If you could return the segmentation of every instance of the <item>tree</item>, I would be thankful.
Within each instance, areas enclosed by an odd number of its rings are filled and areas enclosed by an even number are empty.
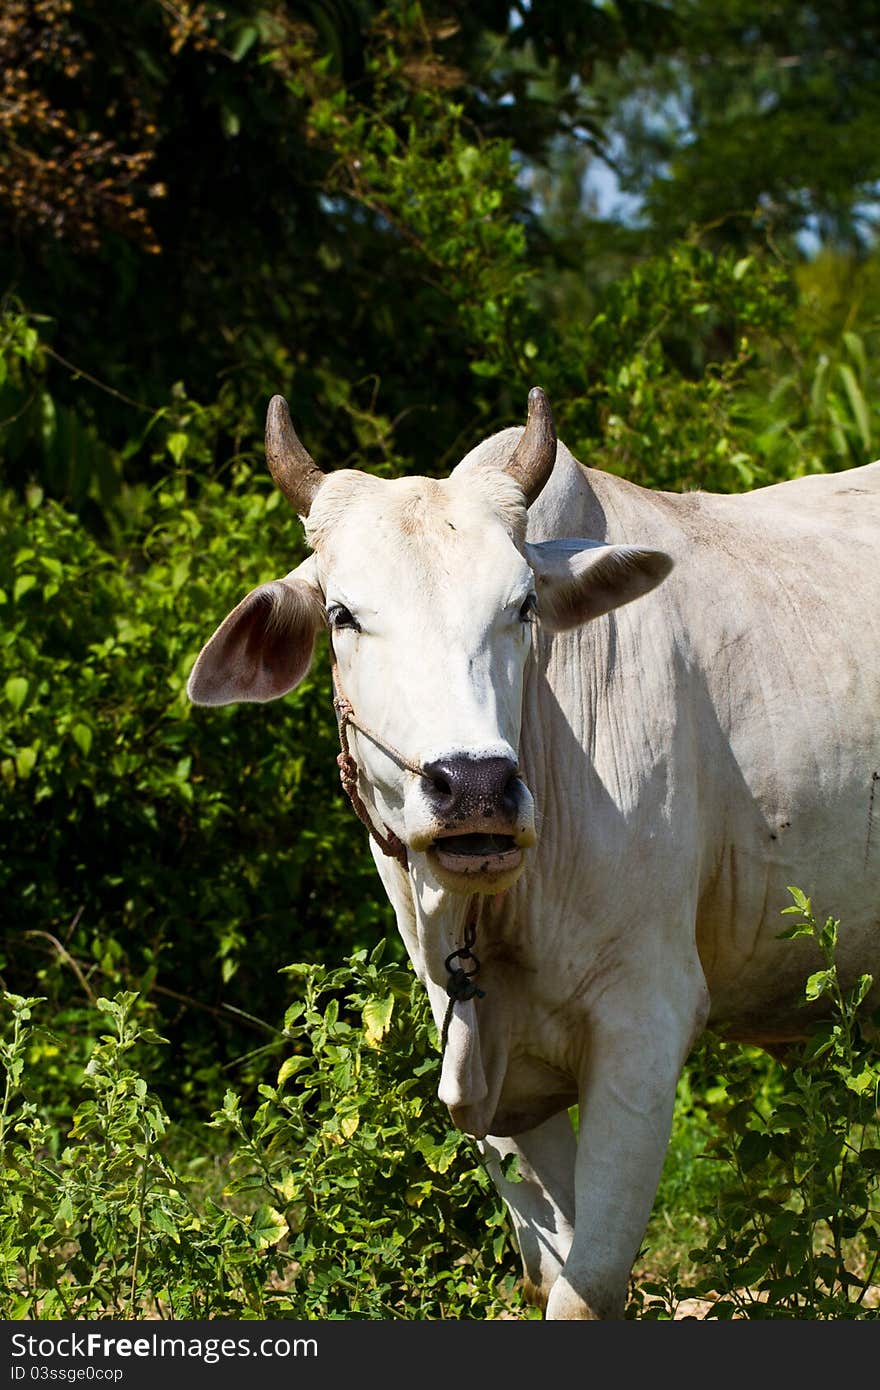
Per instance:
[[[631,53],[617,72],[604,75],[599,87],[611,114],[605,131],[623,190],[642,201],[644,226],[654,246],[692,226],[715,224],[717,240],[743,247],[753,240],[756,226],[784,239],[808,230],[816,239],[863,251],[871,243],[880,174],[880,153],[875,135],[880,115],[880,16],[874,4],[854,0],[831,6],[788,0],[735,0],[720,7],[709,0],[676,0],[677,43],[649,61]]]

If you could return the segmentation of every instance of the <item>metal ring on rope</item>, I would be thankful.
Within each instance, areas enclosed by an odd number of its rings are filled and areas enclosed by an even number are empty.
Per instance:
[[[475,944],[477,920],[479,913],[477,899],[473,898],[465,930],[463,947],[453,951],[445,959],[445,967],[450,977],[445,987],[449,1000],[443,1024],[441,1038],[441,1055],[445,1053],[452,1014],[455,1003],[485,997],[485,992],[472,981],[480,969],[480,961],[470,948]],[[473,962],[473,968],[469,970],[462,965],[452,966],[455,960]]]

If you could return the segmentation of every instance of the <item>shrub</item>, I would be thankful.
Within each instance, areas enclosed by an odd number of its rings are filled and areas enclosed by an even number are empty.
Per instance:
[[[41,1000],[6,994],[10,1026],[0,1048],[5,1083],[0,1118],[0,1316],[8,1319],[161,1316],[167,1318],[255,1317],[408,1319],[493,1317],[521,1306],[515,1287],[518,1266],[505,1215],[471,1139],[452,1129],[435,1095],[438,1076],[437,1034],[427,1014],[423,991],[410,971],[381,962],[382,945],[370,954],[359,950],[337,971],[303,964],[288,968],[302,997],[290,1006],[276,1046],[285,1053],[274,1086],[262,1085],[255,1111],[230,1089],[211,1124],[223,1134],[225,1187],[205,1179],[208,1130],[202,1125],[201,1161],[194,1161],[190,1134],[186,1167],[173,1163],[169,1115],[133,1062],[165,1042],[149,1024],[149,1010],[131,991],[95,1001],[103,1027],[76,1087],[67,1123],[59,1136],[41,1113],[39,1049],[48,1039],[30,1020]]]
[[[160,1002],[172,1040],[186,1027],[191,1068],[215,1068],[244,1051],[252,1028],[243,1014],[277,1016],[286,1002],[276,967],[296,949],[303,957],[382,938],[390,912],[378,899],[366,838],[340,793],[326,651],[298,692],[282,704],[204,712],[190,707],[183,690],[196,653],[215,625],[249,588],[295,564],[303,552],[299,529],[267,482],[243,468],[231,485],[205,484],[192,497],[182,470],[152,496],[145,519],[120,555],[112,555],[71,515],[36,492],[25,510],[8,495],[0,498],[0,552],[5,575],[0,688],[0,772],[4,785],[4,848],[0,888],[13,910],[5,937],[4,982],[20,995],[46,994],[57,1008],[127,987]],[[56,1021],[72,1045],[92,1014]],[[187,1067],[188,1097],[198,1105],[202,1090]]]
[[[250,1116],[231,1090],[213,1121],[235,1136],[233,1193],[260,1191],[289,1230],[287,1289],[274,1306],[300,1318],[492,1318],[522,1304],[515,1287],[520,1268],[504,1208],[482,1164],[474,1140],[451,1127],[444,1107],[435,1100],[440,1068],[437,1036],[423,987],[410,970],[382,962],[382,943],[371,952],[359,949],[337,970],[308,964],[288,967],[303,996],[285,1014],[286,1052],[274,1085],[260,1086],[261,1103]]]
[[[130,1061],[134,1050],[164,1042],[144,1020],[136,995],[120,991],[113,999],[99,998],[95,1005],[107,1030],[96,1042],[79,1082],[83,1096],[68,1118],[69,1131],[59,1135],[40,1113],[40,1073],[31,1066],[31,1053],[37,1037],[30,1019],[40,999],[4,995],[12,1030],[0,1043],[0,1056],[5,1078],[0,1124],[0,1314],[5,1319],[114,1317],[138,1319],[161,1311],[164,1317],[263,1316],[263,1292],[274,1262],[260,1211],[241,1217],[207,1199],[198,1206],[188,1192],[193,1182],[176,1171],[164,1152],[170,1122],[162,1104]]]

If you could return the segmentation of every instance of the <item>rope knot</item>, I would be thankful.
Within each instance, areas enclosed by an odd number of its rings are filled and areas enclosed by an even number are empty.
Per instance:
[[[450,971],[450,977],[446,985],[446,992],[450,999],[456,1002],[464,1002],[475,997],[480,998],[485,997],[485,992],[473,983],[472,976],[477,970],[469,972],[462,968],[458,968]]]
[[[340,779],[344,790],[350,795],[352,789],[357,788],[358,778],[357,764],[351,754],[341,752],[336,759],[340,772]]]

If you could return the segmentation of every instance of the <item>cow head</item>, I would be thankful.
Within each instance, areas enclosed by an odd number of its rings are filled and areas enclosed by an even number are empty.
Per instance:
[[[585,541],[525,542],[527,510],[551,474],[557,447],[552,417],[543,391],[531,391],[527,426],[501,466],[475,467],[467,460],[443,480],[412,476],[391,481],[348,469],[324,475],[296,437],[284,398],[273,397],[267,415],[266,450],[272,476],[304,522],[312,553],[298,569],[249,593],[218,628],[198,657],[186,689],[192,701],[206,705],[277,699],[294,688],[308,670],[318,630],[329,627],[338,684],[353,712],[350,747],[358,765],[360,794],[377,829],[386,826],[405,844],[409,856],[422,855],[441,886],[459,892],[499,892],[515,881],[536,838],[532,797],[518,771],[523,676],[536,622],[556,631],[579,625],[650,590],[666,575],[672,562],[657,552]]]

